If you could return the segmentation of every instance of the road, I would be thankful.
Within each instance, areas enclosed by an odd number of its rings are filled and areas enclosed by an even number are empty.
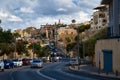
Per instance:
[[[72,72],[64,68],[67,63],[68,62],[56,62],[52,63],[49,63],[45,64],[43,68],[37,69],[39,68],[33,69],[32,70],[29,66],[23,67],[12,69],[5,70],[5,72],[0,72],[0,80],[110,80],[110,78],[95,77],[95,76],[84,74],[77,74],[74,72]]]

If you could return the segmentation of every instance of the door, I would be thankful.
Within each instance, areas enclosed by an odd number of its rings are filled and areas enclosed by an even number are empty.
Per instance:
[[[112,50],[103,50],[103,56],[104,54],[103,60],[104,58],[103,62],[104,60],[104,71],[108,72],[112,72],[112,67],[113,69],[112,64]]]

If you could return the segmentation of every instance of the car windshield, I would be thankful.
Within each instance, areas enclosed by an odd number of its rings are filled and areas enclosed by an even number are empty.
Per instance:
[[[8,60],[4,60],[4,62],[11,62]]]
[[[14,59],[16,60],[12,60],[14,61],[18,61],[18,59]]]
[[[33,62],[41,62],[41,60],[33,60]]]

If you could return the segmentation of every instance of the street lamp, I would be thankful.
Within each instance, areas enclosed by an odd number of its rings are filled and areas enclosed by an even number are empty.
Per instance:
[[[15,43],[15,47],[14,56],[16,59],[16,37],[14,37]]]
[[[78,52],[78,69],[79,71],[80,63],[80,50],[79,49],[80,45],[78,44],[80,44],[79,39],[80,41],[79,33],[79,29],[77,27],[77,45],[78,49],[77,54]]]

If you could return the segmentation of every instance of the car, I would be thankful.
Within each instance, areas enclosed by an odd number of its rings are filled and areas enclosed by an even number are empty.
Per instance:
[[[40,59],[34,59],[32,63],[31,64],[31,68],[33,68],[37,67],[38,68],[43,67],[43,61]]]
[[[20,68],[23,64],[22,60],[19,60],[19,66]]]
[[[70,61],[70,65],[78,65],[78,59],[76,58],[72,58]]]
[[[24,67],[26,65],[30,65],[31,61],[32,62],[30,59],[27,58],[26,58],[22,59],[22,60]]]
[[[10,60],[6,60],[8,59],[2,61],[4,61],[4,68],[13,68],[14,67],[14,63]]]
[[[14,67],[21,67],[23,63],[22,64],[22,60],[17,59],[13,59]]]
[[[3,71],[4,71],[4,64],[3,60],[0,59],[0,70]]]

